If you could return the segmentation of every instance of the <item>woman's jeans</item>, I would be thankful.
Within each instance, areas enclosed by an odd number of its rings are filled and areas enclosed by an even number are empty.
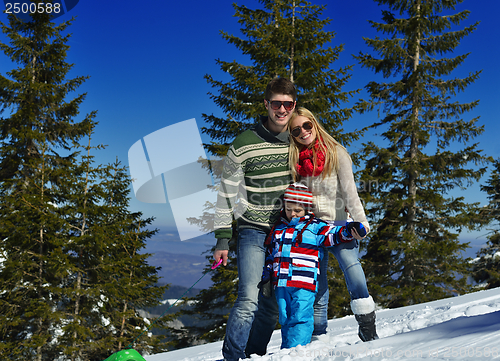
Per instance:
[[[329,297],[327,277],[328,259],[328,254],[332,253],[336,258],[340,267],[343,272],[344,276],[351,300],[370,297],[369,296],[364,272],[358,258],[359,252],[359,245],[357,239],[350,242],[327,248],[328,252],[324,252],[324,256],[320,263],[320,273],[318,277],[318,291],[316,298],[314,309],[314,335],[326,334],[328,315],[328,301]]]

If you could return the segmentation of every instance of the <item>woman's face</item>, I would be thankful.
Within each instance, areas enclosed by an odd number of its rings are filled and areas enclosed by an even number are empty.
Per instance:
[[[298,115],[300,116],[295,117],[291,123],[290,132],[296,141],[300,144],[307,146],[311,145],[315,141],[317,134],[315,129],[311,120],[306,117]],[[297,133],[299,135],[293,135]]]

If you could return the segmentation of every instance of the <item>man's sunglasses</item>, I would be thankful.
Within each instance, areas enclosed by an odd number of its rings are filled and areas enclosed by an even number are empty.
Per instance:
[[[280,109],[282,105],[284,106],[285,110],[289,111],[293,109],[295,104],[295,102],[293,101],[271,101],[267,100],[271,107],[271,109],[276,110]]]
[[[298,126],[292,129],[291,132],[292,136],[297,137],[301,134],[302,130],[302,129],[307,130],[311,130],[313,127],[313,125],[311,121],[306,121],[300,126]]]

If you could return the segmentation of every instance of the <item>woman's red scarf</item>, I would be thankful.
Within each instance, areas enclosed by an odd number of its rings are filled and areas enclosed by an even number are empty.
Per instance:
[[[296,166],[296,170],[299,175],[304,177],[307,176],[317,176],[321,174],[324,168],[325,162],[325,154],[319,147],[319,139],[317,138],[313,147],[316,154],[316,168],[314,168],[313,157],[313,149],[306,147],[300,150],[299,155],[299,160]],[[314,169],[314,174],[312,173]]]

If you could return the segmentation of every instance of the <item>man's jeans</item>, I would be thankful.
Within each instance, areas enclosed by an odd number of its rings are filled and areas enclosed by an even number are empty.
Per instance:
[[[342,243],[337,246],[329,247],[328,252],[324,252],[324,256],[320,263],[320,272],[318,282],[318,291],[314,308],[314,335],[326,334],[328,315],[327,316],[328,307],[328,302],[329,296],[327,278],[328,253],[332,253],[336,258],[340,267],[343,272],[351,300],[369,297],[369,293],[367,287],[365,275],[359,260],[359,247],[357,239],[347,243]]]
[[[278,312],[276,297],[265,298],[259,295],[258,285],[261,279],[265,260],[265,252],[264,243],[267,233],[252,229],[239,229],[238,240],[237,260],[239,283],[237,299],[230,313],[226,328],[226,332],[222,350],[225,360],[234,361],[246,357],[245,348],[248,354],[254,353],[265,354],[268,343],[276,325]],[[249,338],[254,316],[259,328]]]

